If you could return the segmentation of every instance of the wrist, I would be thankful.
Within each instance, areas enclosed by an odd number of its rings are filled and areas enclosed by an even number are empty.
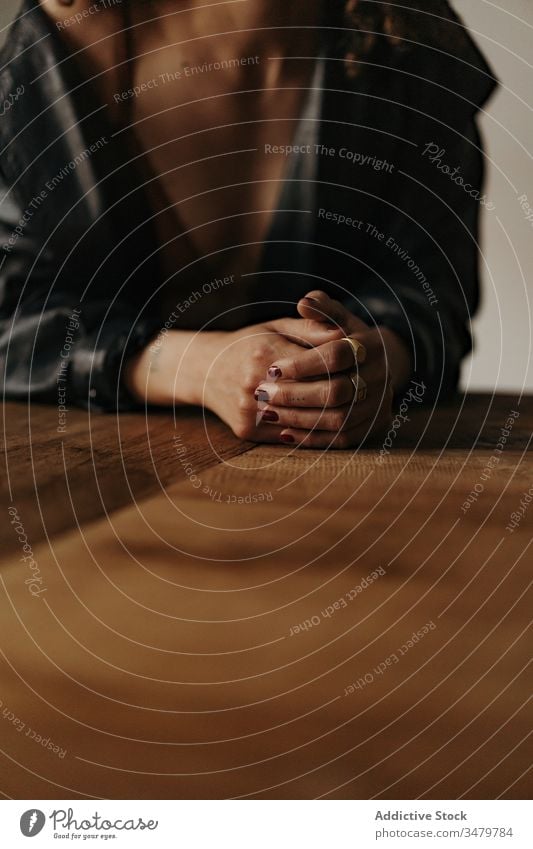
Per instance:
[[[209,406],[207,395],[208,380],[212,365],[219,353],[222,340],[228,333],[211,331],[187,334],[188,338],[183,345],[179,360],[176,364],[176,373],[175,388],[180,397],[181,402],[193,406]]]
[[[413,367],[411,355],[408,347],[404,340],[394,331],[386,327],[380,326],[379,331],[383,341],[390,377],[395,394],[401,391],[408,382],[411,376]]]
[[[124,384],[131,396],[138,402],[162,406],[183,405],[203,405],[203,390],[209,369],[218,350],[217,344],[219,336],[224,334],[207,332],[169,331],[157,335],[148,346],[129,360],[124,371]]]

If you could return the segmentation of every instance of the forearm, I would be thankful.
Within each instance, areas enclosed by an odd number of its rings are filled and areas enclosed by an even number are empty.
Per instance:
[[[203,402],[203,390],[208,372],[218,352],[221,339],[225,334],[217,332],[169,331],[154,338],[151,343],[127,363],[124,373],[124,382],[128,391],[139,403],[163,406],[178,405],[194,405],[201,406]]]

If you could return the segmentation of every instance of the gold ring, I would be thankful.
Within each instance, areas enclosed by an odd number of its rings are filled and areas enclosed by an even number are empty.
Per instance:
[[[342,338],[341,341],[345,341],[351,346],[354,356],[354,365],[358,365],[365,362],[367,353],[364,345],[356,339],[352,337],[347,336]]]
[[[354,374],[350,374],[349,378],[354,388],[354,395],[352,403],[355,404],[359,403],[363,401],[367,398],[368,391],[366,382],[361,377]]]

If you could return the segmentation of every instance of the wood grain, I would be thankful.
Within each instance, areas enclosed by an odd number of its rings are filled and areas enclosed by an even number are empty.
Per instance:
[[[216,421],[203,422],[197,413],[124,418],[115,434],[111,420],[74,418],[65,442],[66,470],[57,464],[57,444],[46,410],[40,411],[33,451],[37,489],[44,503],[68,481],[75,502],[60,519],[46,512],[47,541],[31,541],[44,592],[33,598],[25,581],[29,570],[13,545],[1,561],[2,601],[0,632],[2,680],[2,792],[17,798],[315,798],[527,798],[531,792],[530,640],[533,503],[512,532],[506,527],[533,481],[530,441],[533,428],[532,399],[473,396],[437,413],[418,409],[401,430],[389,457],[381,464],[378,446],[354,452],[302,452],[240,444]],[[12,426],[7,456],[20,518],[26,529],[35,486],[22,430],[17,428]],[[502,431],[512,409],[519,412],[501,451]],[[91,480],[97,480],[104,497],[94,504]],[[36,741],[36,734],[60,747],[57,753]],[[17,538],[9,524],[2,533]]]
[[[90,416],[82,411],[69,411],[65,434],[59,432],[56,410],[48,407],[34,407],[29,410],[23,405],[5,404],[3,418],[4,432],[0,497],[5,504],[14,503],[24,516],[25,528],[35,541],[99,517],[140,499],[185,476],[183,465],[179,463],[174,440],[178,431],[188,444],[191,459],[197,469],[203,469],[237,455],[249,447],[235,438],[227,427],[213,417],[203,416],[196,410],[180,410],[176,419],[169,413],[151,411],[148,416],[141,414],[123,414],[118,418],[102,415]],[[0,543],[4,549],[16,549],[17,543],[10,528],[1,525]]]

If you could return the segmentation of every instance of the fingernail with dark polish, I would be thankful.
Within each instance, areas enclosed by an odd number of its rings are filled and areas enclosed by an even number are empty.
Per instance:
[[[313,304],[316,304],[321,302],[317,299],[312,297],[310,297],[307,296],[302,298],[303,301],[306,302]]]
[[[269,393],[264,390],[257,390],[254,394],[255,400],[259,402],[269,402]]]
[[[277,413],[275,411],[267,410],[262,415],[262,421],[269,422],[277,422],[279,421],[279,417]]]
[[[292,444],[295,443],[295,438],[292,434],[288,433],[282,433],[280,436],[280,440],[284,443],[288,444]]]
[[[273,380],[274,380],[278,379],[282,377],[282,371],[277,367],[272,366],[268,370],[268,377]]]

